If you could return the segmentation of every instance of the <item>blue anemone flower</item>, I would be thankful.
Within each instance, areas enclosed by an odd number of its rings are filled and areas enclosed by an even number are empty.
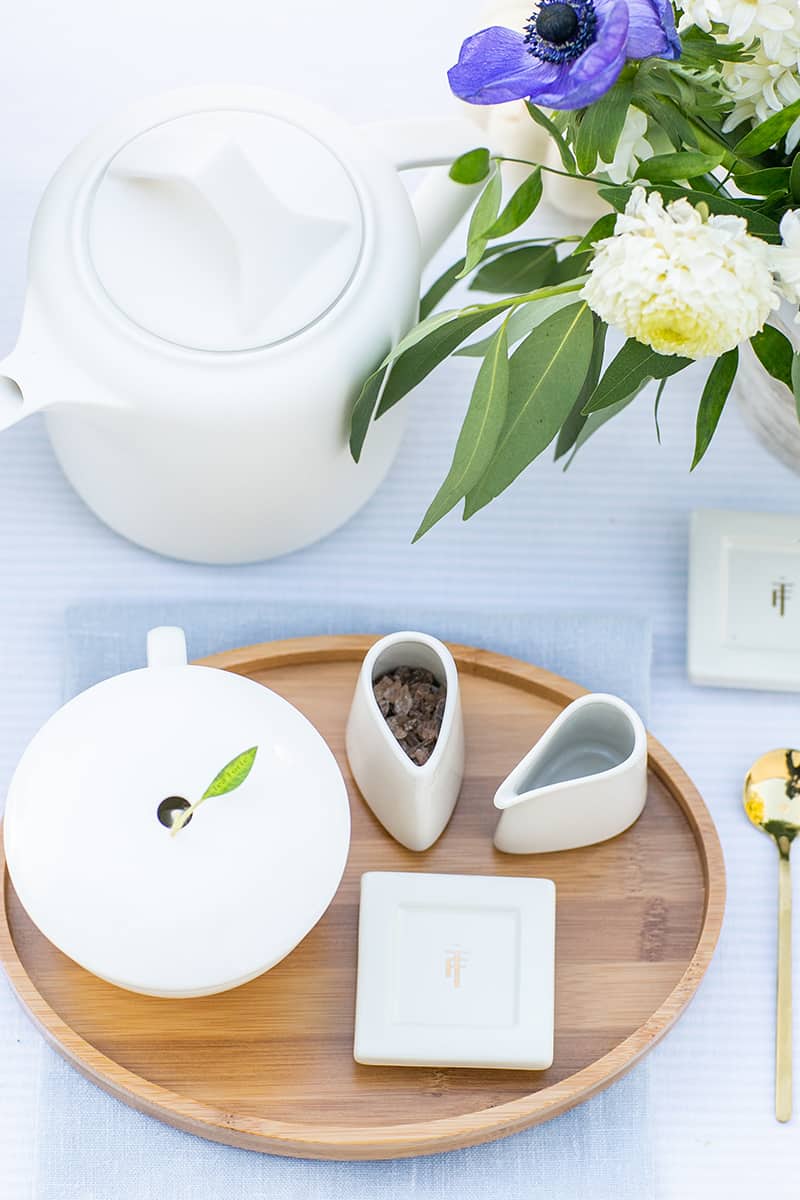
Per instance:
[[[463,100],[477,104],[492,104],[527,98],[544,107],[564,110],[582,108],[599,99],[614,84],[627,60],[658,56],[677,60],[681,52],[671,0],[537,0],[523,34],[497,25],[482,31],[464,41],[457,64],[447,73],[452,91]]]

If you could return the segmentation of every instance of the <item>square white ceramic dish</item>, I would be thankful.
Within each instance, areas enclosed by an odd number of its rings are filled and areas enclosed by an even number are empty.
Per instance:
[[[800,691],[800,516],[699,509],[692,514],[690,540],[688,656],[688,674],[693,683],[770,690]]]
[[[357,1062],[373,1065],[418,1065],[546,1070],[553,1061],[554,1005],[555,888],[549,879],[375,872],[362,875],[356,1020],[354,1055]]]

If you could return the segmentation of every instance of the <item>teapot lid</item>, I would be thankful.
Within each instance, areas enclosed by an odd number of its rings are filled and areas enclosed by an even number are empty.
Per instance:
[[[356,272],[364,239],[364,222],[358,190],[347,168],[317,132],[280,112],[219,108],[190,113],[157,123],[129,139],[108,162],[97,183],[88,215],[87,245],[94,271],[107,296],[131,320],[156,337],[189,349],[209,351],[242,351],[262,348],[291,337],[318,321],[340,299]]]
[[[33,738],[13,777],[6,806],[5,839],[8,868],[17,893],[33,922],[63,952],[100,977],[131,990],[165,996],[201,995],[235,986],[273,966],[300,942],[322,915],[339,885],[349,846],[349,806],[344,781],[332,753],[316,729],[284,699],[255,681],[223,670],[186,665],[181,630],[157,630],[151,637],[150,667],[116,676],[83,692],[60,709]],[[206,795],[183,827],[173,834],[168,813]]]

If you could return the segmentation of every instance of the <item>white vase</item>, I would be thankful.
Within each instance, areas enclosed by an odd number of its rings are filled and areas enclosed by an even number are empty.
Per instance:
[[[402,632],[385,637],[373,646],[364,659],[354,694],[346,732],[346,750],[352,773],[366,803],[389,833],[404,846],[415,851],[427,850],[439,837],[449,821],[458,798],[464,773],[464,735],[457,669],[450,651],[437,639],[417,632]],[[420,767],[408,757],[391,732],[374,696],[373,683],[381,676],[401,666],[425,668],[446,688],[445,706],[438,739],[429,760]]]
[[[735,384],[735,395],[739,409],[746,423],[762,444],[772,455],[796,472],[800,473],[800,426],[795,399],[789,389],[766,371],[756,356],[748,342],[740,347],[740,362]],[[770,322],[788,337],[796,350],[800,350],[800,326],[794,323],[794,309],[784,303],[779,313],[770,316]]]

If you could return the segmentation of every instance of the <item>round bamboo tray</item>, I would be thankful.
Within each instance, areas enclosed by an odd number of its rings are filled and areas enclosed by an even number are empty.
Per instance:
[[[56,950],[32,925],[13,891],[0,850],[3,882],[0,916],[0,958],[24,1007],[52,1045],[84,1075],[131,1106],[189,1132],[236,1146],[303,1158],[374,1159],[426,1154],[490,1140],[542,1122],[582,1102],[619,1078],[666,1033],[693,996],[714,952],[723,914],[726,881],[721,849],[711,817],[688,777],[660,744],[651,738],[648,803],[640,820],[621,836],[595,847],[540,856],[508,856],[494,850],[492,796],[499,781],[581,688],[527,663],[469,647],[452,646],[461,679],[467,746],[467,773],[458,806],[446,832],[431,850],[417,855],[394,843],[367,809],[349,773],[344,750],[344,728],[359,665],[374,637],[341,635],[274,642],[219,654],[203,662],[250,676],[283,695],[307,715],[331,744],[348,783],[353,821],[352,847],[343,883],[326,916],[291,955],[267,974],[229,993],[192,1000],[160,1000],[122,991],[95,978]],[[366,869],[549,876],[557,886],[556,1033],[554,1066],[544,1072],[359,1066],[352,1058],[359,880]]]

